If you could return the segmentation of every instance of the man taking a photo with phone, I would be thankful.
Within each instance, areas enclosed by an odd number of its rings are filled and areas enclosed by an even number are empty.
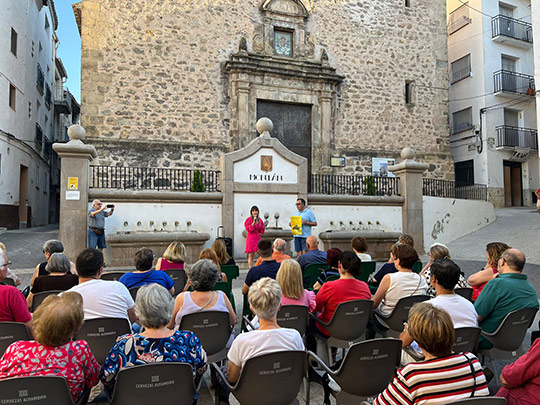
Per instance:
[[[101,201],[96,199],[92,203],[92,207],[88,213],[88,247],[102,249],[106,248],[105,237],[105,218],[111,216],[114,211],[114,204],[109,204],[104,206]],[[107,212],[103,211],[106,209],[111,209]]]

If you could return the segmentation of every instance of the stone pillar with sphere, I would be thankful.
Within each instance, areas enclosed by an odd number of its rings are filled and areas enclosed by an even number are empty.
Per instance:
[[[425,163],[419,163],[414,160],[415,152],[412,148],[407,147],[401,150],[402,161],[394,166],[389,167],[389,171],[395,174],[400,180],[399,186],[401,195],[404,199],[402,214],[402,228],[403,232],[411,235],[414,239],[415,243],[415,247],[419,254],[424,254],[423,205],[423,173],[430,166]]]
[[[98,156],[95,147],[91,145],[85,145],[83,141],[86,133],[83,127],[79,125],[72,125],[68,130],[68,135],[71,140],[67,143],[53,143],[53,148],[59,156],[61,160],[60,189],[60,222],[59,237],[63,244],[65,253],[73,262],[77,256],[87,245],[87,222],[89,179],[89,162]]]

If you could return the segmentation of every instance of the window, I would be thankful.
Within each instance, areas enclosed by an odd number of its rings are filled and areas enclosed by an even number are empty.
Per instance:
[[[10,84],[9,87],[9,106],[14,110],[16,110],[16,87]]]
[[[411,0],[404,0],[404,6],[407,7],[411,7]]]
[[[39,63],[37,65],[37,79],[36,84],[37,88],[41,95],[43,95],[44,85],[44,73]]]
[[[414,102],[414,81],[406,81],[405,84],[405,103],[409,105],[413,104]]]
[[[455,179],[456,183],[460,183],[460,185],[474,185],[474,160],[466,160],[468,161],[457,162],[454,164],[455,174]]]
[[[472,119],[472,107],[471,107],[452,113],[452,128],[451,133],[456,134],[473,128]]]
[[[42,148],[43,136],[43,131],[41,127],[37,122],[36,124],[35,143],[38,150],[41,150]]]
[[[18,35],[16,31],[12,28],[11,29],[11,51],[16,57],[17,55],[17,43]]]
[[[470,54],[469,54],[451,63],[451,84],[455,83],[467,77],[471,76],[471,69]]]
[[[513,7],[509,5],[501,3],[499,3],[499,14],[503,16],[512,18],[513,16]]]

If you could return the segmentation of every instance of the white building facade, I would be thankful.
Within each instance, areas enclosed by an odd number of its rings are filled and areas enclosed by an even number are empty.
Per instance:
[[[50,145],[57,140],[66,140],[57,136],[65,132],[57,126],[66,119],[59,116],[71,114],[71,94],[65,92],[61,85],[67,75],[56,55],[56,50],[59,43],[55,30],[59,26],[53,0],[6,0],[0,18],[0,31],[3,39],[0,48],[0,161],[0,227],[15,228],[44,225],[54,221],[58,198],[57,193],[51,193],[51,186],[60,174],[53,162],[56,157]],[[68,98],[70,105],[64,108]]]
[[[471,184],[486,184],[488,188],[488,198],[497,207],[531,205],[534,201],[533,193],[540,183],[537,122],[535,95],[536,90],[534,76],[533,37],[530,2],[523,0],[507,0],[503,2],[490,0],[447,0],[448,36],[450,75],[450,144],[455,163],[456,182]]]

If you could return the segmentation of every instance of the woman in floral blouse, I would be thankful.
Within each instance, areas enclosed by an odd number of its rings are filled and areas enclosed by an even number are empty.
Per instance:
[[[202,347],[199,339],[194,333],[187,331],[176,331],[168,329],[167,325],[172,315],[174,301],[169,292],[163,287],[157,284],[148,284],[139,289],[135,303],[135,308],[138,318],[138,323],[146,329],[141,334],[129,334],[119,337],[110,352],[104,363],[100,377],[108,393],[112,394],[117,375],[122,369],[144,364],[158,362],[184,362],[192,365],[194,379],[198,379],[205,372],[207,365],[206,354]]]
[[[60,296],[52,295],[46,298],[34,313],[33,328],[35,341],[18,341],[9,346],[0,361],[0,379],[17,377],[53,375],[65,377],[74,402],[78,400],[86,387],[92,387],[97,384],[100,367],[90,349],[87,342],[82,340],[72,341],[73,337],[82,325],[84,316],[81,295],[75,292],[65,292]]]

